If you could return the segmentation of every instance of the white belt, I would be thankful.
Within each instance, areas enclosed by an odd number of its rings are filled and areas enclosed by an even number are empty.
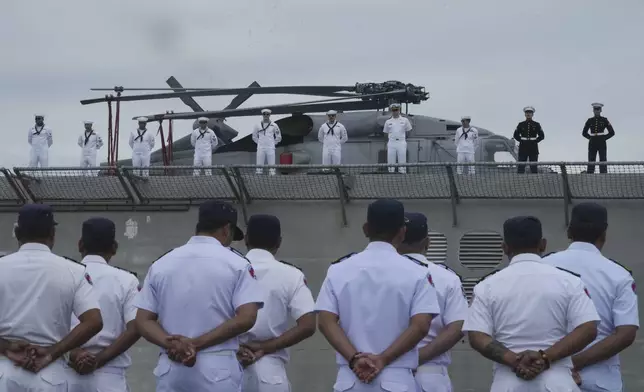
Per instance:
[[[417,368],[416,373],[419,374],[425,373],[426,374],[433,374],[448,375],[447,366],[433,364],[431,363],[427,363],[422,365]]]
[[[529,141],[536,140],[538,139],[536,137],[532,138],[526,138],[522,137],[521,140]]]

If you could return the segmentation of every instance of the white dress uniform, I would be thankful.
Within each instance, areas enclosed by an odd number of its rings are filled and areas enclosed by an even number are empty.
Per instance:
[[[410,317],[419,314],[440,314],[435,290],[430,283],[433,279],[427,270],[420,270],[417,264],[399,254],[391,244],[383,242],[370,242],[364,251],[346,256],[333,263],[329,268],[316,302],[316,310],[330,312],[339,316],[339,323],[350,341],[359,352],[372,353],[381,353],[408,328]],[[336,359],[339,368],[336,382],[334,386],[334,391],[416,391],[416,382],[411,370],[418,368],[418,348],[416,347],[400,357],[388,366],[369,384],[362,383],[349,367],[347,360],[337,352]]]
[[[214,329],[235,316],[236,309],[245,304],[256,303],[263,306],[264,293],[254,276],[254,270],[248,261],[224,246],[215,238],[203,236],[193,236],[186,244],[167,253],[151,265],[135,303],[137,307],[157,314],[159,323],[168,334],[175,334],[195,338]],[[156,392],[192,391],[197,392],[224,391],[239,391],[242,381],[242,369],[235,355],[240,345],[237,337],[198,352],[195,367],[188,367],[170,360],[165,352],[161,353],[158,363],[153,372],[157,380]]]
[[[72,314],[79,316],[92,309],[98,309],[99,305],[92,289],[90,276],[82,265],[53,254],[47,245],[35,243],[28,243],[21,246],[17,252],[0,258],[0,338],[12,340],[23,340],[41,346],[50,346],[56,344],[69,334]],[[12,392],[25,391],[42,391],[65,392],[75,387],[77,375],[72,369],[67,367],[62,358],[57,360],[36,374],[15,366],[13,362],[0,355],[0,391]]]
[[[81,261],[85,266],[92,279],[94,292],[98,300],[104,325],[102,331],[81,347],[95,355],[112,344],[126,330],[126,324],[135,319],[137,309],[134,305],[134,301],[138,293],[139,280],[133,273],[109,265],[102,256],[88,255]],[[125,392],[129,390],[126,378],[126,371],[132,363],[130,356],[127,352],[118,356],[102,367],[88,375],[78,375],[81,386],[77,391],[116,392]],[[72,327],[76,326],[79,322],[76,317],[72,317]]]
[[[513,257],[509,266],[485,278],[475,286],[471,305],[462,331],[475,331],[487,334],[515,353],[531,350],[545,350],[563,338],[572,330],[585,323],[600,320],[580,278],[571,273],[543,263],[541,257],[535,254],[520,254]],[[491,392],[563,392],[580,391],[571,376],[572,362],[570,357],[551,363],[551,367],[532,380],[526,381],[520,378],[508,367],[494,363],[494,376]]]
[[[212,165],[212,153],[218,144],[218,140],[213,130],[208,128],[204,129],[198,128],[191,133],[191,145],[195,148],[193,164],[196,168],[194,171],[194,175],[196,176],[200,175],[200,169],[197,167],[207,167]],[[212,175],[212,169],[204,169],[205,175]]]
[[[347,131],[343,124],[336,121],[332,123],[326,122],[320,126],[318,133],[318,140],[323,143],[322,160],[323,165],[341,165],[341,150],[342,146],[348,139]]]
[[[81,149],[80,167],[82,168],[97,167],[97,151],[103,147],[103,139],[93,130],[87,131],[86,129],[78,138],[78,144]],[[85,171],[85,175],[91,175],[90,171]],[[85,122],[85,124],[92,124],[92,122]]]
[[[275,165],[275,146],[282,141],[281,131],[278,125],[272,121],[266,122],[262,121],[254,126],[254,129],[252,135],[252,140],[257,144],[256,165],[261,166],[266,164],[269,165]],[[269,169],[269,175],[275,175],[276,171],[274,168]],[[260,168],[256,168],[256,174],[262,174],[263,170]]]
[[[307,286],[304,274],[296,267],[281,261],[277,261],[271,253],[262,249],[251,249],[245,257],[251,262],[258,280],[266,293],[264,308],[258,312],[257,320],[253,328],[241,337],[241,342],[258,341],[264,341],[279,337],[290,328],[291,319],[296,320],[308,313],[314,312],[315,304],[310,290]],[[243,392],[287,392],[291,390],[285,367],[289,359],[289,352],[285,349],[262,357],[259,361],[244,369]]]
[[[457,163],[475,163],[475,153],[478,146],[479,138],[478,130],[472,126],[465,128],[461,126],[457,130],[455,134],[454,142],[456,146],[457,158]],[[463,174],[463,166],[457,166],[457,174]],[[469,166],[469,174],[475,174],[475,166]],[[462,119],[469,119],[465,117]]]
[[[601,318],[596,339],[590,346],[604,339],[613,333],[616,327],[630,325],[639,326],[638,302],[635,290],[635,282],[629,271],[615,262],[603,256],[599,250],[592,244],[581,242],[573,242],[566,250],[554,253],[544,258],[544,262],[559,267],[567,269],[580,275],[590,294],[592,300]],[[587,367],[579,372],[582,380],[581,391],[596,392],[608,391],[613,392],[621,392],[623,388],[620,367],[619,354],[604,361]]]
[[[434,279],[434,283],[440,311],[439,315],[432,320],[428,336],[418,345],[419,349],[431,343],[438,335],[444,327],[454,322],[465,320],[468,310],[468,304],[463,289],[460,277],[445,265],[438,265],[428,261],[423,254],[407,254],[406,256],[420,262],[423,267],[428,269]],[[448,368],[451,363],[451,355],[449,351],[419,366],[415,377],[424,392],[452,392],[452,384],[448,372]]]
[[[155,145],[155,136],[153,132],[150,132],[146,129],[137,128],[130,133],[129,144],[132,150],[132,166],[136,168],[148,168],[150,165],[150,158],[151,152]],[[140,176],[146,177],[150,174],[148,170],[135,169],[133,174]],[[138,122],[146,122],[147,118],[143,121],[141,117]]]
[[[31,147],[30,154],[30,158],[29,167],[39,167],[44,168],[48,167],[48,151],[53,142],[52,130],[44,124],[41,126],[35,125],[28,130],[28,142]],[[37,115],[37,117],[45,117],[43,116]]]
[[[387,163],[392,163],[405,164],[407,159],[407,150],[406,133],[412,130],[412,126],[409,120],[406,117],[401,116],[397,117],[392,117],[385,122],[383,132],[388,135],[387,152]],[[406,173],[406,167],[399,167],[399,173]],[[389,172],[393,173],[396,169],[393,167],[389,167]]]

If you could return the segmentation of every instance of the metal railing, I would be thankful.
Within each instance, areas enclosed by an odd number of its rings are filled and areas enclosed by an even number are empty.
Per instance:
[[[241,204],[245,212],[247,205],[260,200],[337,200],[342,209],[353,200],[365,200],[382,198],[409,199],[451,199],[455,226],[457,224],[456,207],[462,199],[547,199],[563,201],[566,220],[568,215],[568,205],[574,199],[644,199],[644,162],[618,162],[602,163],[608,173],[599,173],[600,164],[596,164],[597,174],[584,173],[589,163],[541,162],[534,164],[538,172],[532,174],[529,163],[525,169],[526,173],[517,174],[517,163],[420,163],[400,165],[379,164],[330,166],[314,165],[285,165],[265,166],[243,165],[200,168],[180,166],[165,167],[155,166],[142,170],[130,167],[70,168],[28,168],[0,169],[0,207],[11,208],[30,202],[42,203],[79,209],[96,208],[114,209],[161,208],[186,208],[207,199],[222,199]]]

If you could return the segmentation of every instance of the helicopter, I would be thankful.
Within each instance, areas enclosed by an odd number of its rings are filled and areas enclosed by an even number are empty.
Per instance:
[[[337,120],[346,126],[349,141],[343,146],[343,164],[361,164],[386,163],[386,137],[382,131],[385,121],[392,115],[388,110],[391,103],[405,104],[405,115],[410,121],[413,128],[407,139],[407,163],[442,162],[456,162],[456,147],[453,141],[455,131],[461,126],[460,122],[421,115],[409,114],[409,104],[419,104],[430,99],[424,87],[398,81],[388,81],[380,83],[357,83],[352,86],[290,86],[262,87],[255,81],[245,88],[216,89],[212,88],[184,88],[174,76],[165,80],[170,88],[92,88],[93,91],[117,91],[117,96],[83,100],[81,104],[86,105],[113,100],[121,102],[178,98],[193,111],[178,113],[169,112],[158,114],[145,115],[150,123],[168,120],[194,120],[192,130],[198,127],[197,117],[209,117],[208,127],[212,129],[220,141],[212,156],[212,165],[225,165],[254,164],[257,148],[250,134],[237,140],[232,140],[240,134],[225,122],[225,118],[259,116],[264,108],[270,109],[273,115],[291,115],[275,121],[281,130],[282,140],[276,147],[277,163],[301,165],[322,163],[322,147],[317,137],[317,131],[327,119],[323,113],[332,109],[338,111]],[[514,140],[477,126],[480,138],[475,155],[476,161],[499,162],[498,169],[511,170],[508,162],[517,161],[517,146]],[[169,141],[170,159],[166,155],[165,148],[152,152],[151,165],[191,166],[194,152],[188,135],[175,141]],[[255,94],[290,94],[329,97],[320,100],[246,108],[238,107]],[[236,95],[225,109],[217,111],[205,111],[193,98],[203,96],[221,96]],[[167,92],[125,96],[120,94],[125,91],[159,91],[172,90]],[[119,166],[131,166],[131,160],[123,159],[112,163]]]

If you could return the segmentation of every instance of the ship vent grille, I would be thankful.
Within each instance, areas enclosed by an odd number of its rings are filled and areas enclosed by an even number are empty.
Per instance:
[[[430,242],[429,247],[426,254],[428,261],[439,264],[445,263],[447,259],[447,239],[445,235],[438,232],[434,232],[430,231],[428,235]]]
[[[476,270],[485,269],[492,269],[501,263],[503,258],[502,241],[502,236],[495,232],[480,231],[482,232],[471,232],[464,235],[460,240],[459,257],[461,264],[467,268]]]
[[[472,295],[474,287],[481,279],[479,278],[464,278],[463,277],[462,282],[463,289],[464,291],[469,304],[470,303],[471,304]]]

